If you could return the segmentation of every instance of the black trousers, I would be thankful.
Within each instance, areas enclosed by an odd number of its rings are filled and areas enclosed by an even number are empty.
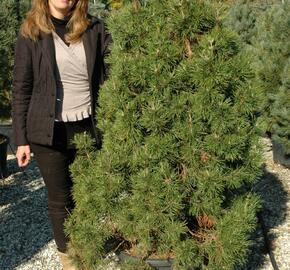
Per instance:
[[[92,126],[90,117],[80,121],[64,123],[65,122],[55,122],[53,138],[53,146],[48,146],[31,143],[31,148],[48,191],[48,211],[52,225],[55,240],[58,250],[62,252],[66,252],[68,239],[64,232],[64,224],[65,220],[75,206],[71,192],[73,184],[69,168],[75,158],[77,150],[71,142],[71,140],[76,133],[80,133],[86,131],[92,133]]]

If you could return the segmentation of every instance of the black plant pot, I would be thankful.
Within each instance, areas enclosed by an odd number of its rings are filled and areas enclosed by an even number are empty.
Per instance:
[[[173,261],[172,259],[168,260],[154,259],[146,259],[145,262],[154,269],[157,270],[172,270],[173,265]],[[123,251],[122,250],[119,254],[118,252],[118,256],[120,260],[121,261],[136,261],[139,259]]]
[[[13,143],[13,133],[11,120],[9,120],[5,122],[0,122],[0,134],[7,136],[9,139],[9,146],[7,152],[7,154],[14,154],[14,153],[16,149],[15,145]]]
[[[8,175],[7,166],[7,151],[9,140],[10,139],[6,136],[2,134],[0,134],[0,179],[4,178]]]
[[[287,154],[282,144],[278,143],[279,142],[272,141],[273,159],[275,163],[278,163],[288,168],[290,168],[290,154]]]

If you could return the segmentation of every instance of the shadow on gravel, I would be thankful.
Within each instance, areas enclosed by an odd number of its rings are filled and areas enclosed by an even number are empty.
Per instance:
[[[267,245],[263,236],[263,232],[262,227],[264,226],[268,235],[268,239],[270,243],[270,250],[272,243],[276,240],[276,236],[272,233],[269,233],[271,229],[276,227],[283,223],[286,218],[286,213],[287,193],[284,188],[281,182],[274,173],[270,173],[264,166],[263,170],[263,174],[260,180],[255,187],[255,191],[260,195],[263,202],[263,205],[260,213],[258,226],[256,231],[253,233],[252,237],[253,245],[250,252],[248,259],[248,263],[244,266],[236,269],[241,270],[257,270],[262,269],[266,259],[269,255]]]
[[[52,233],[47,212],[47,193],[44,187],[42,179],[39,172],[35,167],[35,161],[32,161],[23,174],[16,164],[16,159],[8,160],[8,168],[10,175],[8,178],[0,180],[0,269],[10,270],[27,261],[33,257],[36,253],[52,239]]]

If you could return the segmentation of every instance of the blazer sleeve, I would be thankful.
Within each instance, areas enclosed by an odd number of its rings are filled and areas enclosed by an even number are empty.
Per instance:
[[[27,114],[30,102],[32,92],[33,84],[33,73],[32,54],[30,44],[29,45],[30,40],[19,35],[16,43],[15,49],[14,64],[13,77],[12,100],[12,122],[13,130],[14,142],[16,146],[25,145],[29,144],[26,135],[26,126]]]

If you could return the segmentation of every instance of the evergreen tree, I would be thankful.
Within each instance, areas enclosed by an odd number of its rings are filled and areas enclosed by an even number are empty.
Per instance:
[[[13,62],[14,52],[13,54],[15,39],[16,41],[17,30],[19,26],[19,9],[18,2],[10,0],[4,0],[0,2],[0,60],[0,118],[10,118],[10,104],[11,96],[12,76]]]
[[[264,1],[260,0],[240,0],[233,2],[230,8],[229,13],[225,21],[225,25],[231,28],[239,34],[247,50],[248,45],[252,45],[252,40],[256,34],[256,30],[258,18],[275,3],[281,3],[281,0]]]
[[[0,3],[0,69],[0,119],[5,119],[10,118],[11,112],[11,98],[12,76],[14,61],[14,47],[20,24],[21,24],[22,19],[29,8],[30,0],[20,2],[19,0],[2,0]]]
[[[89,4],[89,14],[98,17],[103,18],[107,17],[108,13],[108,6],[107,1],[90,1]]]
[[[281,81],[282,85],[275,96],[275,101],[273,106],[273,110],[271,111],[271,115],[273,119],[273,140],[277,142],[282,145],[285,150],[285,154],[290,154],[290,57],[289,57],[283,73],[282,72]]]
[[[269,132],[273,132],[273,125],[275,121],[271,116],[271,112],[273,109],[273,104],[275,100],[275,96],[279,90],[282,84],[282,75],[290,53],[290,29],[289,24],[290,4],[290,0],[285,0],[280,3],[267,10],[258,23],[257,30],[257,35],[254,39],[253,43],[255,48],[255,55],[258,57],[254,67],[257,71],[257,76],[258,82],[263,90],[266,97],[266,101],[264,105],[263,120],[264,129]]]
[[[198,0],[150,0],[143,6],[136,1],[111,14],[108,25],[114,41],[108,61],[111,66],[110,78],[101,89],[97,114],[99,128],[103,131],[103,145],[101,151],[95,151],[92,146],[92,139],[86,135],[77,137],[78,155],[71,168],[74,181],[73,195],[77,205],[66,225],[66,230],[71,239],[70,250],[76,260],[87,269],[95,269],[105,263],[102,259],[108,248],[113,249],[113,244],[140,258],[151,257],[167,258],[174,257],[174,269],[183,270],[194,267],[201,269],[231,269],[244,263],[250,243],[249,234],[254,230],[256,223],[256,212],[259,206],[259,199],[255,194],[248,192],[246,186],[251,187],[260,173],[260,155],[258,150],[255,115],[259,102],[259,93],[253,83],[253,73],[249,66],[249,60],[241,50],[239,37],[228,29],[223,27],[219,11],[223,10],[217,3]],[[122,269],[149,269],[141,260],[122,265]]]
[[[250,41],[254,33],[257,15],[257,9],[254,9],[251,5],[253,1],[249,0],[239,0],[239,1],[230,7],[229,15],[224,24],[230,27],[238,33],[241,37],[245,44],[250,44]]]
[[[126,0],[90,0],[89,5],[89,13],[92,15],[103,18],[103,19],[107,17],[108,16],[110,11],[117,10],[121,8],[125,3]]]
[[[95,16],[102,17],[107,17],[108,15],[108,11],[114,10],[118,10],[119,9],[125,4],[126,0],[90,0],[89,3],[89,13]]]

